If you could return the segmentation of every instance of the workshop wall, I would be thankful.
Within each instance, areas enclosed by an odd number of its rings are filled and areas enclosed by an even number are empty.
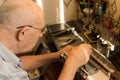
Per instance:
[[[60,9],[59,6],[59,0],[51,0],[53,1],[49,0],[42,0],[43,4],[43,7],[45,15],[45,20],[46,24],[55,24],[60,22],[59,9]],[[65,21],[77,20],[78,13],[77,12],[77,7],[76,0],[64,0],[64,9]],[[114,19],[118,20],[120,15],[120,10],[119,9],[120,5],[118,4],[120,4],[120,0],[108,0],[109,2],[109,9],[108,9],[111,14],[112,12]],[[114,6],[111,6],[112,5]]]
[[[114,19],[117,20],[119,19],[120,13],[120,8],[119,10],[120,5],[118,4],[120,4],[120,0],[109,0],[108,12],[110,12],[113,16]]]
[[[116,16],[113,18],[118,19],[120,15],[120,8],[119,10],[120,6],[119,3],[120,5],[120,0],[116,0],[116,4],[117,10],[114,16]]]
[[[53,1],[49,0],[42,0],[43,4],[43,8],[45,15],[45,20],[46,24],[55,24],[60,22],[59,9],[60,9],[59,6],[59,0],[51,0]],[[65,21],[76,20],[77,18],[77,8],[75,0],[64,0],[64,9],[65,13],[64,11],[65,17]]]

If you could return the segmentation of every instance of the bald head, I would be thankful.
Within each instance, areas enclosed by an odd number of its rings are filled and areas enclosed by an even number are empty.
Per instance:
[[[6,0],[6,1],[0,8],[0,24],[3,24],[15,27],[26,25],[33,25],[39,23],[39,24],[43,24],[44,22],[43,12],[41,10],[36,3],[35,3],[31,0]]]

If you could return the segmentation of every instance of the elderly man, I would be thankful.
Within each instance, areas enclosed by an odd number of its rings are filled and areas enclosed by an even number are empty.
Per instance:
[[[3,0],[5,1],[4,3],[0,5],[0,80],[29,80],[28,76],[27,78],[27,73],[26,71],[41,67],[42,66],[51,62],[53,62],[59,59],[61,54],[65,51],[67,52],[67,56],[68,56],[64,64],[63,68],[59,77],[58,80],[73,80],[73,79],[78,68],[86,63],[89,59],[90,54],[92,53],[91,46],[88,44],[82,44],[78,46],[75,47],[69,46],[66,47],[57,52],[43,55],[25,56],[20,57],[22,58],[17,57],[18,54],[28,53],[32,51],[36,45],[39,38],[40,37],[42,37],[43,28],[44,24],[44,16],[42,10],[38,7],[36,3],[35,3],[31,0]]]

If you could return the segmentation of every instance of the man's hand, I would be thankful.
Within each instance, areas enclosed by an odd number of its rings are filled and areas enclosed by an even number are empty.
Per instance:
[[[80,67],[80,66],[86,64],[88,62],[91,52],[92,54],[92,49],[91,45],[87,44],[80,44],[80,45],[75,47],[71,46],[70,45],[65,47],[59,51],[58,52],[59,56],[60,55],[64,53],[67,55],[68,59],[72,62],[73,60],[74,62],[73,63],[75,64],[73,65],[77,65],[75,66]],[[79,63],[80,63],[80,64],[79,65]]]
[[[60,50],[58,52],[59,57],[60,55],[65,53],[67,56],[69,55],[73,48],[76,48],[70,45],[68,45],[66,46]]]
[[[68,58],[72,63],[73,61],[74,66],[78,67],[78,68],[83,65],[87,63],[89,59],[91,52],[92,54],[92,49],[91,45],[87,44],[80,44],[80,45],[73,48],[72,49],[68,56]]]
[[[67,52],[65,54],[67,55],[67,59],[66,59],[61,73],[58,79],[59,80],[73,80],[77,70],[78,70],[78,68],[87,63],[89,59],[91,52],[92,54],[92,49],[91,45],[87,44],[80,44],[79,46],[73,47],[69,46],[64,48],[63,50],[68,50],[64,52]]]

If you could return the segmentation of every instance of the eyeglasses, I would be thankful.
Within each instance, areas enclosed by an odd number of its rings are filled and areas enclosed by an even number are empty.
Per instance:
[[[26,26],[29,27],[30,27],[37,30],[41,31],[43,34],[45,30],[45,27],[44,27],[41,29],[34,27],[30,25],[25,25],[23,26],[15,27],[18,29]]]

